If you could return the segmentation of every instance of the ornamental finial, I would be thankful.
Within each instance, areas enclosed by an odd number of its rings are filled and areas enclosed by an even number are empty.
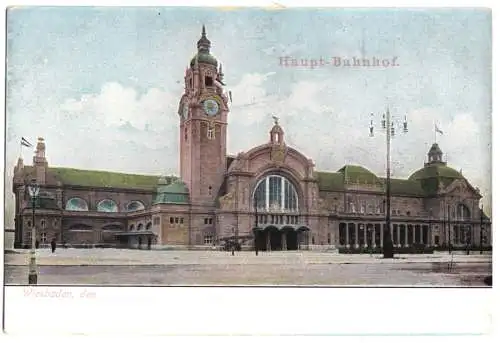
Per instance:
[[[278,125],[279,117],[273,115],[272,117],[274,121],[275,125]]]

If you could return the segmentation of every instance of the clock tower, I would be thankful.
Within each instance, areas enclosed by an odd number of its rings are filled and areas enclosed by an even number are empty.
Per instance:
[[[181,177],[189,189],[191,202],[193,205],[212,206],[218,194],[219,189],[224,179],[226,168],[226,155],[228,99],[223,89],[223,76],[222,67],[210,53],[211,44],[206,35],[205,26],[203,26],[201,38],[197,42],[198,51],[191,61],[185,72],[185,89],[180,101],[178,111],[180,123],[180,171]]]

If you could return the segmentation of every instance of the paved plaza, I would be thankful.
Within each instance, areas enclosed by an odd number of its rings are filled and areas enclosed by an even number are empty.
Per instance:
[[[244,285],[364,286],[484,286],[483,278],[492,274],[492,258],[491,254],[469,256],[461,254],[436,253],[431,255],[396,255],[394,259],[384,259],[379,255],[348,255],[331,252],[302,251],[270,252],[260,252],[257,257],[254,252],[236,252],[233,257],[230,252],[212,251],[182,251],[178,250],[162,251],[103,249],[59,249],[53,254],[47,249],[37,250],[37,259],[39,275],[37,283],[47,285]],[[29,252],[20,250],[5,254],[6,266],[5,270],[6,284],[23,285],[27,283]]]

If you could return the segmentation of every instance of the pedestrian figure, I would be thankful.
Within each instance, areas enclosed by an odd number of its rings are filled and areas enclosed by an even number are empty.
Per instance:
[[[38,240],[36,240],[35,245],[35,249],[39,249],[39,246],[40,244]]]
[[[232,256],[234,256],[235,247],[235,243],[233,241],[233,244],[231,246]]]
[[[52,239],[51,242],[51,247],[52,253],[54,253],[56,249],[56,243],[55,239]]]

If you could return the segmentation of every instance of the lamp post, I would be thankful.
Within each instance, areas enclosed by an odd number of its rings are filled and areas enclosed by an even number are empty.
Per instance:
[[[386,140],[386,226],[384,230],[383,245],[383,258],[394,258],[394,248],[391,236],[391,207],[390,200],[391,202],[390,168],[390,164],[391,160],[390,155],[391,138],[395,138],[395,122],[393,121],[388,108],[382,117],[381,126],[385,130]],[[403,133],[408,133],[408,124],[405,116],[403,124]],[[370,126],[370,136],[374,137],[373,117],[373,113],[371,113],[372,118]]]
[[[37,278],[36,255],[36,240],[35,217],[35,213],[36,199],[39,193],[39,187],[34,179],[29,186],[29,193],[31,198],[32,204],[32,224],[31,239],[32,237],[29,266],[28,284],[32,285],[33,284],[37,284]]]

